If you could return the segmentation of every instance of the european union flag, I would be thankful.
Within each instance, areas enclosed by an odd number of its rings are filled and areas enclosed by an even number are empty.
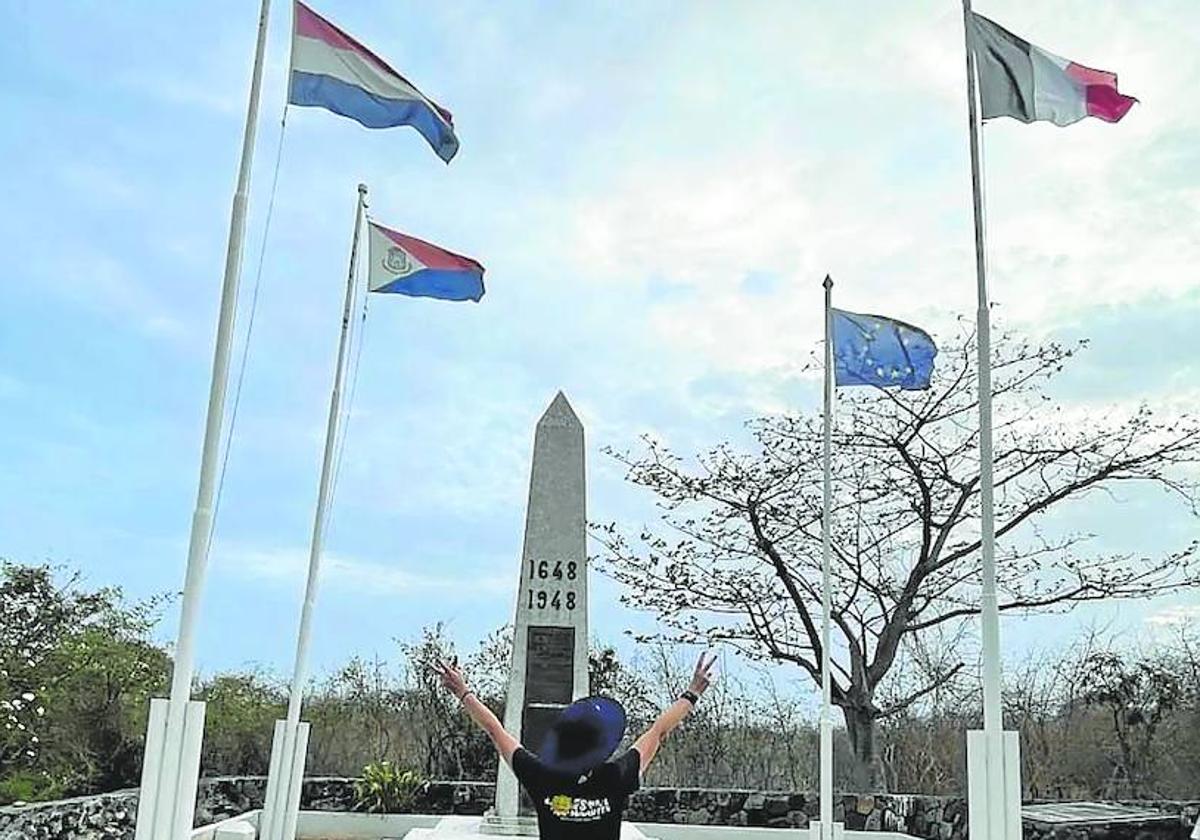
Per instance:
[[[918,328],[894,319],[874,315],[854,313],[832,309],[832,334],[835,384],[839,386],[869,385],[880,387],[898,387],[904,390],[921,390],[929,387],[937,349],[929,334]]]

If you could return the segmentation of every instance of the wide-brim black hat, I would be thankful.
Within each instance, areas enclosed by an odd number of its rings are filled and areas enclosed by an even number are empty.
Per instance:
[[[578,700],[564,710],[549,730],[539,752],[541,761],[555,771],[572,774],[584,773],[602,764],[615,752],[625,733],[627,718],[625,710],[619,702],[609,697],[593,696]]]

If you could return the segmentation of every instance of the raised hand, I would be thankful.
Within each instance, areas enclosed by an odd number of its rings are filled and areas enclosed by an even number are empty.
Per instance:
[[[702,695],[709,686],[714,675],[712,669],[718,657],[714,654],[706,660],[705,654],[701,653],[697,663],[689,686],[689,690],[697,695]]]
[[[461,699],[468,691],[465,680],[455,663],[449,663],[438,659],[434,666],[434,670],[439,677],[443,686],[457,697]]]

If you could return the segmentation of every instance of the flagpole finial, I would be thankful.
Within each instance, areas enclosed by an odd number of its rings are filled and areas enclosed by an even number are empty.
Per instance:
[[[367,185],[363,183],[359,183],[357,187],[359,194],[365,197],[368,191]]]
[[[833,282],[830,275],[828,274],[824,277],[823,286],[826,289],[831,289],[833,285]]]

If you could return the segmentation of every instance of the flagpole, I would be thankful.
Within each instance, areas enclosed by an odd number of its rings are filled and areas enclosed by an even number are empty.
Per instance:
[[[299,719],[310,639],[311,621],[318,582],[329,498],[333,475],[333,465],[341,403],[341,396],[353,303],[356,289],[356,273],[362,221],[366,207],[367,189],[366,184],[359,184],[354,228],[342,317],[341,330],[328,416],[324,453],[311,541],[308,574],[300,624],[287,718],[290,725],[295,725]]]
[[[992,394],[990,360],[990,312],[986,270],[984,192],[976,67],[970,36],[971,20],[971,0],[963,0],[968,79],[968,98],[978,310],[977,317],[980,438],[981,543],[982,559],[982,599],[981,612],[983,657],[984,730],[999,731],[1001,727],[999,628],[994,541]]]
[[[827,274],[823,282],[824,292],[825,335],[824,350],[823,472],[822,559],[822,641],[821,664],[822,702],[820,721],[820,808],[821,832],[823,840],[830,840],[833,836],[833,774],[831,696],[831,512],[832,491],[831,486],[831,439],[833,400],[832,297],[833,280]]]
[[[981,551],[981,625],[983,710],[982,755],[973,767],[969,735],[968,772],[984,777],[968,784],[975,793],[971,798],[978,810],[981,805],[985,813],[972,815],[972,833],[995,839],[1020,836],[1020,816],[1008,813],[1019,808],[1020,793],[1017,760],[1018,744],[1003,733],[999,617],[996,576],[995,545],[990,311],[986,271],[985,208],[979,97],[976,59],[972,42],[972,0],[963,0],[965,42],[977,292],[977,354],[980,443]],[[976,826],[984,828],[984,832],[975,831]]]
[[[190,698],[194,665],[194,641],[197,612],[207,562],[212,520],[212,509],[225,400],[244,241],[246,210],[256,131],[270,0],[262,0],[248,111],[245,126],[237,184],[233,200],[212,375],[203,446],[199,487],[190,536],[185,586],[174,663],[171,693],[172,704]]]
[[[139,816],[139,837],[167,838],[184,821],[190,831],[190,814],[194,801],[195,781],[186,778],[181,753],[194,671],[195,632],[208,557],[213,517],[213,504],[243,249],[247,200],[256,133],[269,15],[270,0],[262,0],[237,182],[233,198],[203,444],[197,499],[192,519],[180,621],[175,649],[169,708],[167,712],[165,733],[155,738],[148,733],[143,778],[143,795],[150,786],[154,792],[143,805],[150,814],[146,817]],[[150,757],[155,746],[163,752],[158,756]],[[162,807],[159,800],[171,806]]]
[[[307,579],[300,620],[287,716],[283,730],[284,738],[281,755],[287,758],[272,764],[279,775],[276,785],[269,785],[273,795],[267,804],[270,813],[265,815],[263,840],[290,837],[294,834],[294,810],[289,804],[303,771],[305,746],[298,744],[297,739],[311,637],[311,624],[316,598],[334,469],[334,462],[341,405],[342,390],[356,282],[360,237],[368,190],[365,184],[359,184],[338,349],[329,407],[322,465],[311,539]]]

